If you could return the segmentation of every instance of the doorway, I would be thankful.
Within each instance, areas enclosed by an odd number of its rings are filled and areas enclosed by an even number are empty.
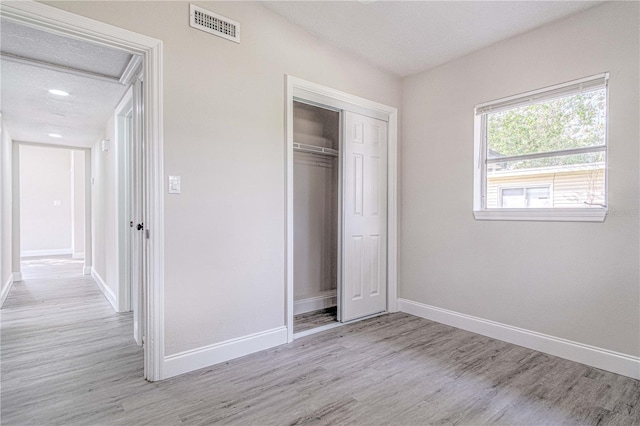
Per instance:
[[[325,329],[339,320],[338,297],[338,284],[339,198],[341,185],[340,166],[340,112],[294,100],[293,107],[293,125],[294,143],[293,147],[294,223],[294,333],[298,335],[321,327]]]
[[[396,310],[397,196],[397,113],[396,109],[287,75],[287,265],[286,269],[287,309],[286,316],[289,340],[337,326],[344,323]]]
[[[55,145],[13,142],[18,144],[18,151],[19,184],[20,202],[20,256],[22,260],[37,257],[64,256],[85,262],[85,200],[87,196],[85,173],[85,157],[89,150],[78,148],[74,149]]]
[[[38,296],[42,304],[61,298],[57,291],[68,281],[76,281],[86,279],[85,256],[85,243],[90,236],[84,236],[87,230],[86,199],[90,197],[90,191],[85,172],[85,155],[90,155],[90,150],[55,145],[20,142],[12,142],[15,146],[14,160],[17,167],[16,178],[12,191],[16,193],[17,202],[16,209],[19,224],[20,284],[13,286],[12,298],[17,293],[27,290]]]
[[[141,56],[145,79],[145,89],[143,95],[144,109],[141,113],[142,123],[139,130],[144,142],[139,160],[143,166],[140,180],[143,191],[141,202],[144,227],[141,248],[143,260],[140,265],[142,281],[143,297],[142,304],[144,308],[144,375],[147,380],[154,381],[163,379],[164,353],[163,270],[163,240],[164,236],[162,184],[163,180],[162,153],[162,42],[158,40],[74,14],[36,2],[13,2],[9,4],[5,2],[1,4],[2,18],[12,22],[78,40],[92,42]],[[14,265],[17,254],[13,252],[12,256]]]

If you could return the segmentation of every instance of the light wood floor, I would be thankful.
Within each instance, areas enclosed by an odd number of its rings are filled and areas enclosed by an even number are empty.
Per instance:
[[[297,333],[316,328],[337,322],[337,307],[332,307],[293,316],[294,318],[294,333]]]
[[[495,423],[507,425],[574,424],[640,424],[640,385],[638,381],[401,313],[382,316],[302,338],[285,345],[158,383],[142,381],[142,351],[133,343],[131,315],[116,314],[89,278],[80,275],[81,263],[58,260],[49,265],[27,265],[23,282],[15,285],[2,311],[1,421],[3,425],[59,424],[70,425],[141,425],[218,424],[251,425],[326,424],[371,425],[477,424]]]

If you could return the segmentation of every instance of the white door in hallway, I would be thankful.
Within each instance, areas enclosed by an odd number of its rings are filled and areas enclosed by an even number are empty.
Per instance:
[[[345,112],[343,211],[344,211],[343,240],[342,321],[347,321],[386,311],[387,301],[387,149],[388,126],[386,122],[350,112]]]
[[[131,173],[131,190],[130,194],[131,218],[131,266],[130,270],[131,276],[131,296],[134,325],[133,333],[136,344],[143,346],[144,303],[143,288],[145,268],[144,261],[145,238],[144,209],[144,176],[142,110],[142,81],[137,79],[133,87],[133,105],[131,125],[130,161]]]

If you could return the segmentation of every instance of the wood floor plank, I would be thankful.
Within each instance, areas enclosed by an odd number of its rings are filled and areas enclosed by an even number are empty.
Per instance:
[[[24,282],[16,283],[1,312],[1,365],[1,421],[3,425],[211,425],[324,425],[531,424],[587,424],[640,425],[640,382],[625,377],[402,313],[385,315],[301,338],[288,344],[157,383],[142,380],[142,351],[132,340],[132,314],[116,314],[89,277],[81,275],[82,263],[68,258],[49,259],[36,259],[24,264]]]
[[[297,333],[337,322],[337,307],[332,307],[293,316],[294,318],[294,333]]]

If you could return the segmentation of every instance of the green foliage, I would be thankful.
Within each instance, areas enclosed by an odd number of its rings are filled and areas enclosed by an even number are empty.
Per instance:
[[[489,114],[487,116],[487,137],[489,152],[489,158],[547,152],[600,145],[604,144],[606,119],[605,108],[605,89],[554,99],[540,103]],[[591,153],[561,157],[556,157],[512,163],[506,168],[525,168],[601,161],[603,153]]]

